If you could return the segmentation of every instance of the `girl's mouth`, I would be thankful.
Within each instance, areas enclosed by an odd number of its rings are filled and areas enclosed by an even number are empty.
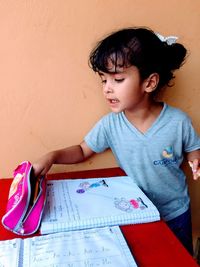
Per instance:
[[[119,103],[119,100],[117,99],[107,99],[110,104],[114,104]]]
[[[119,99],[115,98],[106,98],[106,100],[108,104],[111,109],[118,109],[119,107],[119,103],[120,103]]]

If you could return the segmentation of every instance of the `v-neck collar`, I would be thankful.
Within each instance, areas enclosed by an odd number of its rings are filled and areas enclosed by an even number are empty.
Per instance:
[[[164,122],[165,125],[164,120],[160,125],[159,121],[160,122],[168,106],[166,103],[163,103],[163,107],[160,113],[156,119],[148,129],[145,133],[143,133],[134,126],[127,118],[124,112],[122,112],[122,116],[125,122],[130,129],[141,139],[145,139],[150,137],[161,127]]]

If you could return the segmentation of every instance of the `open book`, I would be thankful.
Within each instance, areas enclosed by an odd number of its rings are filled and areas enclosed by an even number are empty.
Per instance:
[[[30,238],[24,239],[17,238],[12,240],[0,241],[0,266],[11,267],[80,267],[87,267],[94,266],[103,267],[107,266],[112,267],[135,267],[137,266],[135,261],[119,228],[120,227],[109,227],[77,231],[57,233],[43,236],[38,236]]]
[[[76,230],[107,226],[131,224],[144,223],[160,220],[160,216],[158,210],[154,205],[142,191],[133,181],[129,176],[121,176],[120,177],[98,178],[63,180],[58,180],[48,181],[47,186],[47,199],[44,211],[40,230],[42,234],[57,232],[61,231]]]

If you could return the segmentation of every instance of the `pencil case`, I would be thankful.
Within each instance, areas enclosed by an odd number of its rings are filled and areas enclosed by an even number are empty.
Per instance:
[[[36,232],[39,228],[45,204],[46,196],[46,181],[44,176],[39,178],[34,178],[33,168],[31,162],[25,161],[20,164],[14,171],[13,176],[14,176],[13,181],[10,187],[7,205],[5,214],[2,218],[2,223],[5,228],[19,235],[30,235]]]

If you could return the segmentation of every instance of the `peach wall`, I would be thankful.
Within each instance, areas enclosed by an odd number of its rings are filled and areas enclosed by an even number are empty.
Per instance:
[[[0,106],[1,137],[0,142],[0,177],[11,177],[13,168],[22,161],[27,159],[33,161],[43,154],[50,150],[78,143],[97,120],[108,111],[101,92],[101,86],[98,79],[88,67],[88,54],[94,45],[102,36],[121,27],[134,26],[148,26],[166,35],[178,35],[180,41],[189,49],[190,53],[187,62],[177,74],[176,85],[168,90],[165,97],[168,103],[181,108],[191,115],[195,126],[200,134],[199,114],[200,84],[199,66],[200,50],[200,0],[170,0],[166,1],[152,0],[125,0],[121,1],[111,0],[87,0],[83,1],[51,0],[35,1],[27,0],[9,0],[0,2],[0,84],[1,91]],[[117,166],[111,153],[107,152],[102,155],[98,155],[84,163],[71,166],[55,166],[51,172]],[[192,203],[196,218],[200,217],[200,211],[198,198],[200,187],[199,182],[193,183],[189,182],[192,194]]]

